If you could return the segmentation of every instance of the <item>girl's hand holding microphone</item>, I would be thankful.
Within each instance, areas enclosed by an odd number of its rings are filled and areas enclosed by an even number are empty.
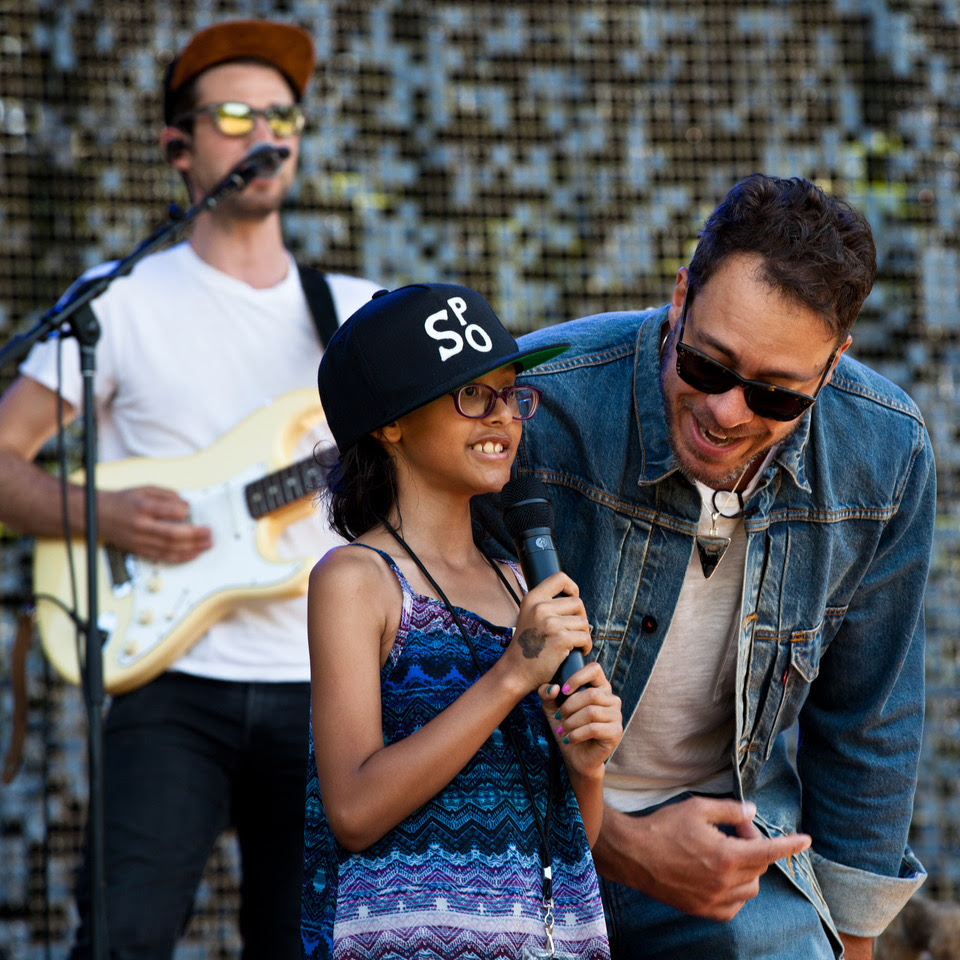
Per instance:
[[[550,683],[541,686],[538,691],[547,721],[556,739],[569,772],[585,777],[602,776],[603,765],[620,741],[622,734],[621,700],[614,693],[599,664],[593,660],[576,672],[564,686],[564,694],[570,693],[561,706],[556,699],[562,690],[558,684]]]
[[[516,630],[506,655],[515,657],[512,667],[530,680],[530,688],[538,689],[546,718],[556,738],[569,771],[587,777],[602,774],[602,767],[622,736],[621,703],[597,662],[588,662],[561,687],[552,680],[560,666],[573,649],[587,655],[592,646],[589,623],[576,583],[561,571],[552,575],[529,591],[521,604]],[[563,693],[563,706],[557,700]]]
[[[559,572],[551,575],[529,591],[522,600],[513,637],[504,655],[511,671],[523,684],[525,694],[549,682],[571,651],[578,649],[585,655],[591,648],[590,627],[577,585],[565,573]]]

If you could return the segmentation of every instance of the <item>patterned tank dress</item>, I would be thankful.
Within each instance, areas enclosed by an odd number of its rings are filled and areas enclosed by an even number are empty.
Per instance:
[[[514,751],[499,728],[447,787],[364,851],[355,854],[341,847],[329,829],[322,806],[311,736],[307,795],[301,932],[304,957],[313,960],[509,960],[545,955],[539,836]],[[414,733],[459,697],[477,678],[477,668],[452,616],[441,601],[415,593],[390,556],[377,550],[397,575],[404,596],[399,631],[381,675],[383,739],[388,745]],[[596,873],[575,797],[562,764],[554,796],[551,834],[556,957],[608,960],[609,952]],[[548,790],[548,733],[536,693],[531,693],[509,717],[542,819]],[[468,610],[456,608],[485,671],[500,657],[511,637],[510,628],[496,626]]]

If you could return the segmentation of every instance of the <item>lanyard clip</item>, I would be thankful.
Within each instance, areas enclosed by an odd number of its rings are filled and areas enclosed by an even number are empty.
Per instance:
[[[554,923],[552,887],[552,869],[550,865],[544,865],[543,872],[543,902],[544,912],[543,921],[546,939],[546,949],[545,956],[549,958],[555,958],[556,956],[553,934]]]

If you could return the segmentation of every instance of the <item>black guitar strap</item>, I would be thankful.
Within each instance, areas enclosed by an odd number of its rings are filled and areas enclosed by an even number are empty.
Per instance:
[[[324,349],[338,326],[338,318],[329,285],[323,273],[302,264],[297,264],[302,287],[322,345]]]

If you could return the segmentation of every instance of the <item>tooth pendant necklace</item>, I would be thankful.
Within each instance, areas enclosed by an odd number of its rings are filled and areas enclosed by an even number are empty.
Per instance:
[[[696,543],[700,562],[704,577],[708,580],[715,571],[731,542],[731,537],[720,536],[717,527],[719,518],[732,519],[741,515],[744,507],[742,494],[736,489],[746,473],[745,469],[721,505],[717,506],[717,496],[721,491],[714,490],[711,499],[712,510],[708,508],[711,520],[711,527],[708,535],[697,534]],[[738,505],[736,512],[729,514],[724,513],[735,497]],[[707,506],[705,500],[702,505]]]

